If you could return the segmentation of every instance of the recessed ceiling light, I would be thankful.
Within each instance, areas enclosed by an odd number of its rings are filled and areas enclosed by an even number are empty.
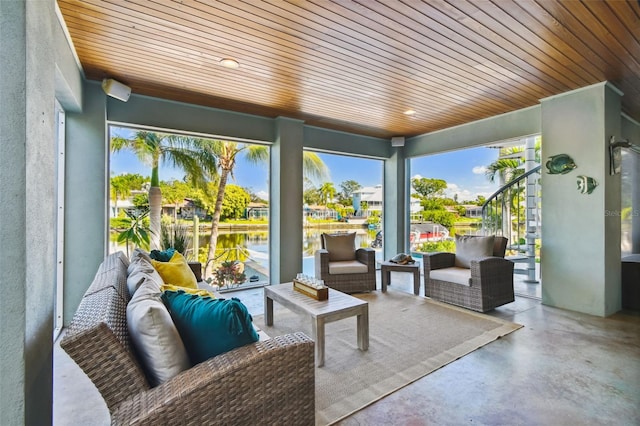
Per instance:
[[[220,65],[224,66],[224,67],[232,69],[236,69],[239,68],[239,62],[236,60],[232,58],[224,58],[219,61]]]
[[[417,112],[411,109],[407,109],[409,110],[404,111],[404,114],[410,116],[415,114]]]

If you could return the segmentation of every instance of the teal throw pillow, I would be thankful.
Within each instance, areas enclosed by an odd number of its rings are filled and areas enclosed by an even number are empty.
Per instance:
[[[175,252],[175,248],[169,248],[163,251],[157,250],[152,250],[149,255],[151,258],[157,261],[165,262],[169,262],[173,256]]]
[[[162,299],[168,309],[185,346],[191,361],[194,365],[202,362],[210,358],[244,345],[258,341],[259,337],[252,325],[252,318],[244,304],[238,298],[226,299],[219,299],[187,293],[181,290],[176,291],[163,291]]]

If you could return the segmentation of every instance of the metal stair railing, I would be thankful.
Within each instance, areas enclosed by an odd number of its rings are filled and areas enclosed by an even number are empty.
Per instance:
[[[482,207],[482,226],[481,230],[483,235],[500,235],[509,239],[507,254],[509,259],[517,263],[526,263],[526,269],[516,269],[516,273],[523,273],[527,275],[525,282],[537,282],[535,269],[536,241],[540,239],[541,221],[541,187],[540,183],[541,171],[540,165],[523,174],[500,188],[486,200]]]

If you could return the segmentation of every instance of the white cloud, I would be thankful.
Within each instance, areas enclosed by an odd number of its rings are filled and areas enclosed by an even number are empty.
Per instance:
[[[269,198],[269,193],[265,191],[260,191],[255,194],[256,195],[261,199],[268,200]]]
[[[419,174],[417,174],[415,175],[410,179],[420,179],[423,177]]]
[[[453,191],[457,191],[459,188],[459,186],[457,184],[453,183],[447,183],[447,190]]]
[[[448,183],[444,193],[445,197],[452,198],[457,194],[457,198],[459,202],[476,200],[478,196],[483,196],[486,198],[493,194],[492,188],[485,185],[480,186],[476,186],[469,188],[462,187],[457,184],[453,183]]]
[[[447,187],[444,192],[445,196],[449,198],[453,198],[457,193],[458,197],[458,200],[461,200],[466,199],[464,195],[470,192],[462,188],[458,185],[454,183],[447,183]]]
[[[472,172],[475,174],[485,174],[487,169],[486,166],[475,166],[474,168],[473,166]]]
[[[469,190],[460,188],[457,188],[454,190],[447,188],[446,192],[445,190],[445,195],[449,198],[453,198],[457,193],[457,198],[459,202],[463,201],[464,200],[470,200],[475,199],[475,196]]]

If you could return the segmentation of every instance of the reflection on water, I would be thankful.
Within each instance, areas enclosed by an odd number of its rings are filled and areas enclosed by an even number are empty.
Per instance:
[[[252,284],[268,282],[269,270],[269,246],[268,231],[264,230],[247,232],[248,231],[227,232],[222,229],[217,241],[216,257],[221,261],[228,260],[237,260],[245,263],[245,273],[248,280],[254,276]],[[328,227],[326,228],[305,228],[303,234],[302,248],[303,252],[303,274],[314,275],[314,252],[321,247],[320,235],[324,232],[356,232],[355,244],[357,248],[368,247],[375,238],[376,231],[362,228],[337,231]],[[204,235],[200,234],[199,243],[200,261],[204,261],[208,252],[209,233],[205,231]],[[113,238],[110,245],[110,253],[120,250],[126,252],[124,245],[119,245]],[[187,259],[194,259],[192,248],[187,253]],[[381,257],[381,249],[377,249],[377,257]]]
[[[237,232],[222,234],[218,237],[217,250],[220,253],[228,253],[222,256],[231,260],[238,260],[246,262],[248,267],[252,267],[257,266],[267,271],[269,266],[269,247],[268,232]],[[322,233],[328,231],[320,228],[304,229],[302,246],[303,254],[303,273],[313,276],[313,258],[315,251],[321,248],[321,242],[320,237]],[[356,232],[356,237],[355,241],[356,247],[369,247],[375,236],[376,231],[372,231],[364,229],[353,229],[348,232]],[[208,246],[208,236],[200,239],[201,248]],[[241,257],[244,252],[247,258]]]
[[[221,230],[217,242],[217,257],[219,261],[230,260],[237,260],[245,264],[247,280],[253,276],[253,283],[268,283],[269,269],[269,235],[267,230],[251,231],[231,231]],[[359,248],[370,247],[372,242],[375,238],[377,231],[361,228],[337,230],[331,227],[317,228],[304,228],[302,245],[303,257],[303,268],[302,272],[308,275],[314,275],[314,252],[321,248],[320,236],[324,232],[356,232],[355,244]],[[209,236],[208,231],[200,234],[199,243],[200,261],[204,263],[208,252]],[[476,234],[479,226],[471,224],[463,227],[457,226],[454,232],[460,234]],[[126,252],[124,245],[120,245],[116,242],[117,236],[112,234],[110,249],[111,253],[120,250]],[[382,260],[382,249],[376,248],[376,260]],[[187,259],[195,259],[191,248],[187,254]]]

